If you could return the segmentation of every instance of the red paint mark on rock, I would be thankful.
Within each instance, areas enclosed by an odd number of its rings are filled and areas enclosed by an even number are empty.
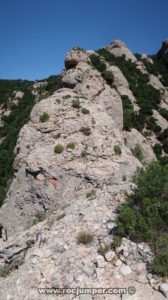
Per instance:
[[[48,183],[51,184],[56,188],[56,179],[52,178],[50,178],[49,180],[48,178]]]

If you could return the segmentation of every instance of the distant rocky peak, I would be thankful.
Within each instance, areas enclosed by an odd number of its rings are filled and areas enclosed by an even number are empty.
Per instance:
[[[136,62],[137,60],[136,58],[132,53],[127,47],[125,43],[119,40],[115,40],[105,48],[109,51],[109,52],[118,57],[124,55],[125,55],[126,60],[129,60],[129,58],[132,62]]]
[[[159,51],[158,50],[157,56],[161,58],[167,63],[168,63],[168,39],[167,39],[163,41],[162,46]]]

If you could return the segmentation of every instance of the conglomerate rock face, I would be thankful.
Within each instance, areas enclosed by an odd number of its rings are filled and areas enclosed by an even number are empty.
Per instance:
[[[28,227],[34,218],[37,211],[51,212],[59,208],[63,201],[69,204],[75,196],[77,191],[83,191],[84,197],[88,188],[107,189],[107,194],[112,195],[129,191],[131,185],[130,180],[140,162],[131,155],[130,149],[125,146],[121,131],[123,126],[122,119],[122,103],[119,93],[114,89],[107,85],[99,73],[89,64],[89,56],[84,58],[88,63],[84,62],[83,54],[77,59],[76,51],[72,50],[66,57],[66,64],[73,59],[78,61],[77,66],[64,71],[62,79],[63,84],[70,82],[76,78],[77,80],[73,89],[67,88],[63,88],[59,90],[50,97],[37,103],[32,111],[29,123],[21,130],[15,151],[16,157],[14,165],[16,173],[15,178],[11,186],[4,204],[1,210],[1,222],[8,232],[9,236]],[[61,145],[63,149],[62,153],[55,153],[54,149],[57,144]],[[41,122],[40,117],[47,113],[49,119],[45,122]],[[122,153],[120,155],[115,152],[115,146],[120,148]],[[128,179],[124,182],[123,176]],[[70,144],[74,145],[72,150]]]
[[[164,40],[166,41],[163,41],[161,49],[159,50],[157,54],[159,58],[160,57],[164,59],[163,60],[167,63],[168,63],[168,39]]]
[[[156,158],[153,151],[145,138],[138,131],[134,130],[123,134],[123,112],[121,95],[127,95],[133,104],[135,111],[139,109],[126,79],[118,67],[106,65],[113,74],[116,89],[109,86],[98,71],[91,66],[90,56],[95,52],[91,51],[86,52],[76,47],[65,56],[65,68],[62,73],[62,87],[50,97],[39,102],[35,105],[31,113],[30,120],[21,130],[15,149],[16,158],[14,163],[15,177],[12,183],[0,213],[0,222],[5,232],[0,240],[0,269],[10,263],[11,269],[7,277],[1,278],[0,283],[0,300],[27,299],[49,299],[49,295],[42,295],[38,292],[38,288],[101,287],[105,288],[116,287],[127,288],[134,285],[136,292],[132,295],[128,293],[122,296],[122,300],[138,299],[160,300],[164,298],[158,289],[167,290],[153,275],[148,273],[147,264],[152,258],[152,253],[149,247],[143,243],[137,244],[123,238],[121,246],[116,251],[108,250],[104,258],[98,250],[101,245],[107,245],[112,243],[115,229],[116,206],[123,202],[125,193],[132,192],[133,184],[131,179],[137,168],[142,166],[138,159],[133,156],[131,150],[138,143],[142,144],[142,148],[146,163]],[[68,295],[61,296],[57,295],[57,299],[73,300],[104,300],[119,299],[119,295],[83,295]],[[116,55],[126,55],[126,59],[131,59],[134,63],[137,59],[126,47],[124,43],[115,40],[107,49]],[[79,236],[83,232],[89,233],[92,238],[91,243],[86,245],[80,244]],[[45,220],[37,224],[39,216],[45,216]],[[154,85],[159,85],[155,80],[151,79]],[[55,299],[55,295],[50,295],[50,299]]]
[[[111,44],[107,46],[107,49],[108,51],[116,56],[120,56],[125,55],[126,60],[130,59],[132,62],[136,62],[137,59],[136,58],[132,53],[126,46],[122,41],[118,40],[114,40]]]

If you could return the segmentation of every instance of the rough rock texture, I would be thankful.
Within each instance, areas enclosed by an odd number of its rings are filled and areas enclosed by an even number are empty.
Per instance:
[[[164,89],[164,87],[158,78],[152,74],[151,73],[149,78],[150,80],[149,79],[150,85],[152,85],[155,89],[159,90]]]
[[[80,62],[84,62],[89,63],[90,61],[89,57],[88,56],[85,51],[81,51],[80,49],[76,48],[74,48],[74,49],[67,53],[66,57],[65,58],[65,65],[66,69],[70,69],[74,67],[76,67],[76,65]]]
[[[145,60],[150,63],[153,64],[153,62],[152,58],[148,57],[148,55],[146,54],[142,54],[141,57],[144,61]]]
[[[8,195],[0,213],[0,220],[5,228],[8,230],[8,235],[13,235],[16,231],[20,231],[27,228],[36,217],[35,215],[38,210],[51,212],[55,209],[59,208],[63,201],[69,204],[76,196],[76,192],[82,190],[85,196],[87,189],[92,187],[99,189],[105,187],[109,196],[129,190],[131,185],[129,180],[135,171],[140,164],[137,159],[132,157],[131,152],[124,144],[120,130],[122,129],[122,106],[121,99],[118,93],[107,85],[96,70],[93,70],[91,66],[85,63],[83,68],[79,62],[77,69],[80,67],[83,76],[82,81],[75,86],[73,90],[66,88],[59,90],[47,99],[41,101],[36,105],[32,111],[30,121],[21,131],[15,150],[16,154],[15,165],[14,163],[16,173],[15,178],[9,190]],[[61,144],[64,148],[63,153],[59,154],[54,153],[54,148],[56,144]],[[40,117],[45,111],[49,116],[49,120],[44,123],[40,122]],[[114,145],[119,145],[123,151],[121,156],[116,155],[114,149]],[[75,150],[67,149],[68,143],[75,143]],[[82,108],[89,109],[89,114],[82,114]],[[129,181],[123,182],[123,175],[125,174]],[[63,74],[63,82],[69,70]],[[80,109],[77,109],[75,104],[79,102]],[[89,127],[89,132],[87,135],[87,127]],[[82,132],[86,127],[86,133]],[[77,71],[75,67],[73,74]]]
[[[104,256],[100,255],[99,247],[108,245],[112,243],[115,230],[115,210],[118,204],[123,202],[125,193],[131,193],[134,186],[131,179],[137,167],[142,167],[141,163],[132,155],[131,149],[140,143],[146,162],[150,162],[155,156],[149,143],[137,130],[133,129],[129,132],[122,132],[123,124],[123,114],[122,103],[120,95],[127,95],[136,108],[136,100],[130,90],[126,79],[118,68],[107,64],[107,68],[113,73],[116,90],[108,85],[97,70],[92,67],[89,56],[94,53],[76,48],[66,54],[65,63],[65,69],[62,73],[62,88],[48,98],[37,103],[31,113],[30,121],[21,129],[15,150],[16,159],[14,163],[15,177],[7,195],[5,202],[0,212],[0,222],[3,227],[3,233],[0,239],[0,274],[4,272],[6,277],[0,277],[0,300],[41,299],[55,299],[55,295],[42,295],[38,293],[38,288],[78,287],[102,287],[106,288],[115,287],[127,288],[131,286],[135,287],[137,293],[123,295],[122,300],[137,300],[141,299],[156,300],[162,300],[167,294],[167,282],[162,282],[148,271],[147,267],[153,256],[150,248],[145,243],[137,244],[123,238],[121,246],[115,249],[109,249]],[[74,300],[118,300],[120,295],[88,295],[82,294],[78,296],[68,294],[63,296],[57,295],[57,299]],[[108,50],[118,56],[125,55],[135,63],[136,59],[121,41],[115,41],[109,46]],[[85,245],[78,242],[81,232],[89,232],[93,238],[91,242]],[[45,122],[40,122],[40,116],[47,112],[49,119]],[[55,147],[59,143],[63,148],[61,153],[55,153]],[[114,152],[117,144],[121,149],[121,156]],[[164,90],[162,101],[166,106],[166,94]],[[42,217],[46,218],[43,222],[37,223]],[[143,64],[137,64],[137,67],[143,68]]]
[[[145,161],[149,163],[150,162],[153,160],[156,160],[156,157],[153,150],[151,146],[145,138],[140,132],[133,128],[130,132],[123,132],[123,135],[126,141],[126,147],[127,145],[130,149],[134,149],[138,143],[138,146],[139,144],[141,148],[144,156]]]
[[[122,41],[118,40],[114,40],[111,44],[107,46],[107,50],[113,54],[118,57],[119,56],[120,56],[124,55],[127,61],[129,58],[132,62],[136,62],[137,60],[136,58],[126,46]]]
[[[164,130],[168,128],[168,124],[167,120],[160,115],[158,111],[154,110],[153,111],[153,116],[156,120],[157,125],[159,125],[160,126],[162,130]]]
[[[159,50],[157,54],[159,58],[160,57],[164,59],[163,60],[167,63],[168,63],[168,39],[164,40],[166,41],[163,41],[161,49]]]
[[[122,95],[127,95],[130,100],[131,101],[133,105],[134,111],[138,111],[139,109],[138,104],[137,106],[136,100],[132,92],[129,88],[129,84],[127,80],[121,71],[117,66],[108,66],[107,70],[112,72],[112,73],[114,77],[114,85],[115,85],[117,89],[121,96]]]

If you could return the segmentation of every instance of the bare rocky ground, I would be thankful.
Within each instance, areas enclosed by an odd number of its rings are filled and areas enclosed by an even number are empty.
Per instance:
[[[98,253],[100,245],[104,246],[112,243],[115,226],[116,206],[124,200],[125,192],[130,193],[133,187],[132,176],[141,164],[132,154],[131,148],[140,143],[147,163],[156,158],[149,142],[137,131],[133,130],[129,133],[123,132],[122,105],[120,94],[127,94],[136,108],[136,100],[129,89],[127,81],[119,69],[113,66],[112,70],[117,90],[108,86],[98,71],[92,67],[89,56],[94,52],[84,52],[78,49],[72,49],[65,58],[65,69],[62,73],[62,81],[63,87],[48,98],[37,103],[32,111],[29,123],[22,128],[15,150],[15,176],[0,214],[0,220],[8,236],[7,242],[4,234],[0,241],[0,258],[1,268],[10,264],[11,270],[6,277],[0,279],[0,299],[12,300],[17,299],[55,299],[55,295],[42,295],[38,294],[38,288],[63,288],[76,287],[127,288],[133,285],[137,291],[133,294],[115,295],[59,295],[56,299],[97,300],[110,299],[139,300],[143,299],[156,300],[164,299],[168,292],[167,284],[151,274],[148,265],[153,255],[148,246],[142,243],[136,244],[126,239],[122,240],[121,246],[115,249],[109,249],[104,257]],[[114,55],[119,47],[118,55],[122,55],[123,51],[136,63],[136,59],[123,43],[116,42],[108,47]],[[93,238],[90,244],[85,245],[78,243],[78,234],[83,231],[91,234]],[[151,78],[151,84],[163,89],[163,103],[167,101],[163,87],[159,87],[158,79]],[[45,220],[35,225],[38,213],[45,216]],[[48,120],[44,123],[39,121],[44,112],[48,114]],[[54,153],[57,143],[63,147],[61,153]],[[120,155],[115,150],[116,146],[121,147]],[[158,117],[159,124],[164,121]],[[144,72],[143,66],[137,65]],[[127,143],[123,142],[126,137]]]

